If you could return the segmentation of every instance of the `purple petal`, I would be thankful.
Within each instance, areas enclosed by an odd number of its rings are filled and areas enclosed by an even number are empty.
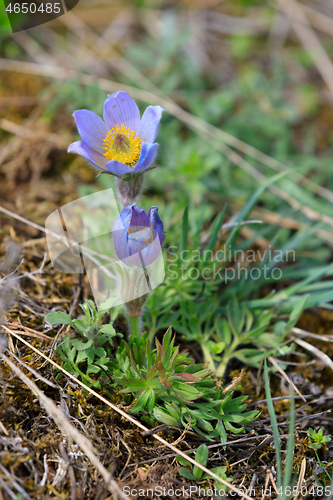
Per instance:
[[[132,207],[134,206],[134,202],[133,204],[126,206],[122,211],[117,219],[114,227],[116,231],[117,230],[124,229],[128,230],[129,227],[131,222],[132,214]]]
[[[132,206],[134,205],[129,205],[122,211],[120,215],[117,219],[114,228],[113,233],[115,249],[117,256],[122,260],[127,258],[130,254],[130,248],[128,244],[127,237],[127,233],[130,225],[132,214]]]
[[[132,170],[132,172],[144,171],[145,170],[152,164],[155,159],[157,151],[158,145],[158,143],[150,144],[144,142],[142,145],[141,153],[137,164]]]
[[[124,164],[120,162],[115,160],[111,160],[106,163],[105,168],[107,170],[117,175],[122,175],[127,173],[131,173],[132,171],[129,167]]]
[[[161,252],[161,243],[158,237],[155,237],[155,238],[152,243],[141,252],[142,260],[141,264],[144,268],[145,267],[151,264],[157,259]]]
[[[146,230],[144,229],[149,229],[149,220],[147,215],[144,209],[138,207],[132,206],[132,214],[131,219],[130,226],[128,230],[127,238],[130,249],[130,255],[134,255],[142,251],[147,247],[147,243],[145,243],[145,240],[148,235],[141,234],[143,233],[141,232]],[[133,234],[131,231],[134,229]]]
[[[164,229],[163,224],[158,214],[158,208],[156,207],[151,207],[148,213],[148,217],[150,221],[150,226],[153,228],[154,232],[154,237],[155,237],[156,232],[161,244],[161,246],[165,238]]]
[[[106,124],[109,129],[114,128],[118,125],[124,125],[137,133],[140,123],[140,113],[136,104],[125,91],[120,91],[109,96],[104,103],[104,112],[103,116]]]
[[[142,140],[144,142],[150,143],[154,143],[157,135],[159,123],[161,119],[162,113],[164,110],[162,107],[157,105],[158,106],[151,106],[147,107],[142,117],[138,133],[138,135]]]
[[[145,267],[154,262],[158,257],[161,251],[161,246],[164,239],[163,226],[162,222],[158,215],[158,211],[157,207],[152,207],[149,211],[148,216],[142,208],[136,207],[133,204],[128,206],[122,211],[115,224],[114,229],[114,237],[115,249],[118,256],[127,266]]]
[[[83,109],[83,110],[74,111],[73,115],[80,135],[84,143],[94,149],[101,153],[105,152],[102,148],[103,144],[103,141],[107,134],[108,130],[106,125],[101,118],[91,111]]]
[[[132,207],[131,218],[130,226],[141,227],[150,227],[150,222],[145,210],[139,207],[135,207],[133,203]]]
[[[97,168],[102,171],[105,171],[105,165],[108,159],[103,155],[92,149],[88,146],[82,141],[77,141],[73,143],[68,147],[68,153],[76,153],[81,155],[87,159],[87,160],[93,164],[93,166]]]

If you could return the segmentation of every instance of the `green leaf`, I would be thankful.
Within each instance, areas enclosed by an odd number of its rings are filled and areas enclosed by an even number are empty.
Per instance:
[[[200,445],[197,451],[195,456],[195,460],[201,465],[205,466],[206,467],[208,459],[209,453],[208,447],[206,445],[202,444],[203,445]],[[203,472],[198,466],[194,466],[193,469],[193,474],[198,482],[201,478],[203,474]]]
[[[135,405],[131,408],[130,413],[135,413],[144,410],[148,402],[150,394],[150,390],[148,389],[146,389],[140,396],[137,401]]]
[[[82,336],[86,337],[87,335],[86,327],[83,321],[78,319],[74,319],[72,322],[72,324],[76,331],[82,335]]]
[[[114,305],[117,301],[119,299],[112,297],[109,298],[99,306],[98,311],[99,313],[103,313],[103,314],[109,311]]]
[[[114,328],[111,324],[104,324],[106,325],[102,325],[99,331],[103,333],[106,333],[112,336],[112,337],[117,335],[117,334]]]
[[[316,439],[316,433],[314,429],[310,428],[309,427],[308,432],[309,434],[312,439]]]
[[[177,456],[176,457],[176,458],[179,464],[185,467],[187,467],[191,466],[191,462],[190,462],[186,459],[183,457],[179,455]]]
[[[75,363],[75,359],[77,352],[76,348],[74,346],[73,348],[69,350],[68,354],[68,358],[70,362],[74,365]]]
[[[145,387],[146,383],[144,380],[134,379],[127,379],[125,388],[120,391],[121,393],[136,392],[141,392]],[[123,381],[120,379],[116,381],[120,382],[119,383]]]
[[[182,467],[179,470],[179,474],[189,480],[196,480],[196,477],[190,472],[186,469]]]
[[[47,315],[45,319],[51,324],[62,324],[73,325],[72,319],[70,315],[60,311],[56,312],[52,312]]]
[[[102,347],[97,347],[99,348],[95,349],[95,353],[97,357],[101,358],[106,357],[107,352],[106,354],[105,348],[104,350]]]
[[[170,415],[167,410],[161,407],[155,407],[153,411],[153,414],[157,421],[158,421],[167,425],[169,425],[177,427],[181,424],[180,423],[179,419],[174,417]]]
[[[93,343],[93,341],[92,340],[88,340],[87,342],[80,341],[79,339],[74,339],[72,340],[72,344],[78,351],[82,351],[88,349]]]
[[[77,365],[87,360],[87,354],[85,350],[82,350],[77,353],[76,362]]]
[[[98,373],[102,370],[101,369],[99,366],[93,365],[89,363],[86,371],[86,374],[91,374]]]
[[[322,444],[317,442],[316,443],[312,443],[308,446],[312,449],[315,449],[316,450],[321,448],[322,446]]]
[[[193,400],[197,399],[203,395],[203,393],[198,391],[196,388],[184,383],[176,381],[174,381],[171,388],[183,398],[186,400]]]
[[[288,323],[296,323],[305,308],[309,298],[309,295],[304,295],[297,301],[290,315],[290,317]]]
[[[209,451],[208,447],[204,444],[203,444],[201,445],[200,445],[197,451],[195,456],[195,460],[201,465],[206,466],[207,464],[208,459],[209,455]]]
[[[149,395],[147,403],[147,409],[150,414],[152,415],[155,404],[155,393],[152,387],[151,389],[150,387],[149,391]]]

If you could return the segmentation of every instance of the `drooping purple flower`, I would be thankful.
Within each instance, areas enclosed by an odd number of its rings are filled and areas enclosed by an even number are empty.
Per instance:
[[[158,207],[151,207],[147,215],[144,209],[137,207],[133,204],[128,206],[122,211],[115,224],[113,233],[115,249],[118,258],[130,267],[145,267],[154,262],[160,254],[162,244],[165,238],[163,230],[163,224],[158,214]]]
[[[104,103],[104,121],[93,112],[85,109],[76,111],[73,114],[82,141],[73,142],[68,148],[68,152],[74,152],[83,156],[98,170],[121,176],[127,174],[143,172],[150,167],[156,156],[158,144],[154,142],[157,134],[159,124],[163,110],[161,106],[151,106],[147,107],[140,121],[140,113],[136,104],[125,91],[119,91],[109,96]]]

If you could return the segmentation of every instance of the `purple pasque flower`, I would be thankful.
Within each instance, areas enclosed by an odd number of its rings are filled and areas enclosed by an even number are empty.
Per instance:
[[[160,254],[162,244],[165,238],[163,230],[163,224],[158,214],[158,207],[151,207],[147,215],[144,209],[137,207],[133,204],[128,206],[122,211],[115,224],[113,233],[115,249],[117,255],[120,260],[130,267],[145,267],[154,262]]]
[[[136,104],[125,91],[119,91],[109,96],[104,103],[103,120],[93,112],[85,109],[76,111],[73,114],[82,141],[73,142],[68,148],[68,152],[74,152],[83,156],[98,170],[119,176],[126,174],[141,173],[148,169],[156,157],[158,144],[154,143],[163,109],[160,105],[147,107],[141,119],[139,110]]]

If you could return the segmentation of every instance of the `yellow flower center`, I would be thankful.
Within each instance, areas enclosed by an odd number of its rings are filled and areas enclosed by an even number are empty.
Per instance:
[[[102,148],[107,151],[103,154],[109,159],[118,161],[125,164],[130,167],[134,166],[138,161],[141,152],[142,140],[140,137],[136,136],[134,131],[122,124],[121,126],[117,125],[115,128],[111,128],[104,139]]]

